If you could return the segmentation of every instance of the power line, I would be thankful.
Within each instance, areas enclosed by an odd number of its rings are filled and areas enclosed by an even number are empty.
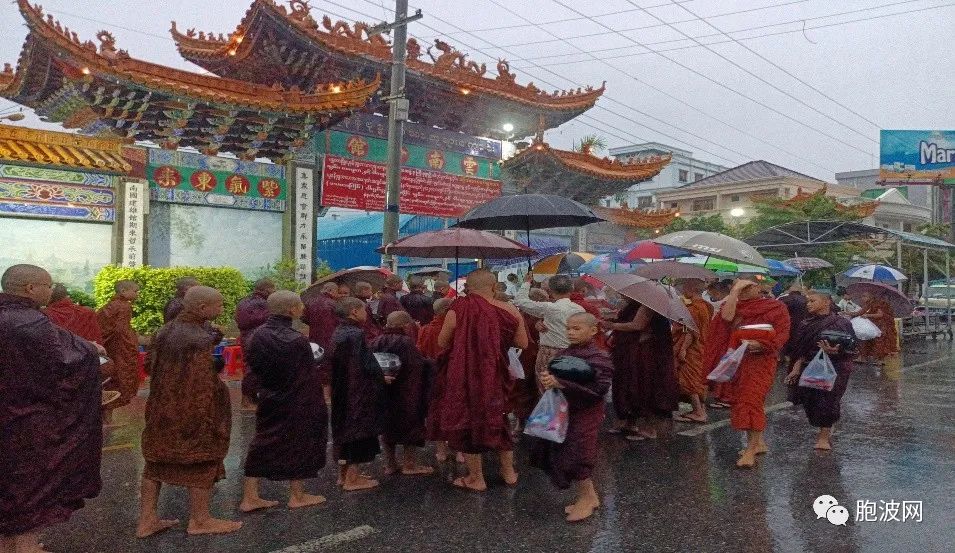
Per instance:
[[[644,13],[665,24],[671,29],[677,32],[701,46],[711,53],[747,74],[794,101],[833,122],[859,135],[873,143],[878,144],[878,141],[873,139],[867,134],[826,113],[798,97],[781,88],[723,54],[700,42],[673,25],[668,23],[658,16],[643,8]],[[631,0],[624,0],[633,6],[640,7]],[[723,84],[724,88],[743,94],[728,86]],[[703,72],[694,71],[697,75],[704,76]],[[870,153],[858,148],[850,146],[865,153]],[[558,4],[562,2],[555,0]],[[849,145],[846,141],[842,143]]]
[[[434,35],[426,35],[426,38],[436,38],[442,36],[453,36],[461,34],[470,34],[481,32],[505,30],[509,30],[521,28],[532,28],[539,25],[542,26],[584,20],[587,18],[579,17],[571,17],[560,19],[536,23],[520,24],[474,29]],[[713,18],[739,14],[786,6],[788,5],[808,2],[810,0],[791,0],[783,3],[731,12],[727,12],[710,16]],[[599,18],[608,17],[627,13],[631,13],[638,10],[630,8],[605,13],[593,16]],[[661,3],[652,5],[646,7],[649,9],[660,7],[666,7],[670,5],[669,3]],[[690,3],[697,0],[676,0],[678,4]],[[663,26],[655,24],[644,27],[639,27],[635,29],[653,28]],[[675,23],[688,22],[693,20],[673,22]]]
[[[760,38],[800,33],[807,31],[841,26],[902,15],[906,15],[955,6],[955,3],[944,4],[917,9],[896,12],[869,17],[780,31],[749,36],[738,39],[746,41]],[[655,54],[657,52],[666,52],[700,48],[695,43],[671,48],[619,54],[611,56],[602,57],[598,59],[605,61]],[[514,59],[526,61],[559,58],[564,58],[574,54],[554,54]],[[540,67],[548,67],[568,65],[593,61],[589,59],[584,59],[542,64],[536,65]],[[744,32],[744,31],[803,22],[805,20],[796,20],[735,31],[729,31],[733,33]],[[622,50],[638,47],[633,45],[629,45],[591,50],[591,52],[602,52]],[[687,40],[682,38],[643,43],[647,46],[680,42]],[[707,43],[711,45],[724,44],[733,42],[733,40],[717,40]],[[719,36],[718,32],[704,35],[697,35],[697,38],[705,38]]]
[[[834,27],[848,24],[922,12],[951,6],[955,4],[944,4],[917,9],[907,10],[867,17],[812,26],[804,26],[797,29],[793,29],[742,37],[738,40],[752,40],[758,38],[798,33],[810,30]],[[803,23],[814,20],[831,18],[854,13],[876,10],[901,4],[905,4],[922,0],[905,0],[879,6],[826,15],[780,22],[733,30],[728,33],[735,34],[775,27]],[[525,61],[561,58],[577,54],[569,54],[564,53],[517,58],[513,61]],[[638,48],[634,45],[590,49],[589,53],[596,53],[616,51]],[[654,54],[648,49],[644,49],[649,51],[627,53],[600,58],[606,60],[625,58],[632,56],[647,55]],[[686,42],[686,38],[676,38],[642,43],[646,46]],[[699,48],[694,44],[689,45],[657,50],[661,52]],[[709,33],[694,36],[698,39],[722,36],[722,33]],[[572,64],[591,60],[587,59],[551,64],[545,66]],[[713,45],[734,42],[732,38],[728,40],[718,40],[707,43]]]
[[[709,114],[702,109],[650,83],[643,80],[636,76],[613,65],[603,61],[604,65],[663,95],[688,107],[696,112],[757,141],[789,155],[794,158],[829,172],[834,171],[802,156],[767,141],[724,120]],[[490,0],[494,4],[515,16],[525,21],[531,22],[526,18],[494,0]],[[617,104],[627,109],[640,112],[633,107],[612,97],[604,96],[607,101]],[[587,52],[565,40],[568,45],[585,53]],[[560,77],[560,76],[547,68],[539,67],[543,70]],[[682,140],[679,141],[696,149],[700,148]],[[548,30],[540,29],[552,36],[558,36]],[[615,112],[611,112],[620,117],[625,117]],[[745,158],[752,157],[741,154]],[[719,156],[722,160],[726,158]]]
[[[917,2],[925,0],[903,0],[881,5],[861,8],[844,12],[796,19],[792,21],[762,25],[733,31],[734,33],[771,27],[805,21],[811,21],[856,13],[872,11],[889,7]],[[665,22],[656,24],[625,28],[614,31],[605,31],[588,33],[564,37],[569,40],[581,38],[591,38],[647,29],[666,26]],[[531,41],[507,44],[490,48],[499,49],[559,42],[563,39],[543,39]],[[696,38],[706,38],[720,35],[720,33],[702,35]],[[693,21],[694,20],[673,21],[673,24]],[[644,8],[634,8],[627,11],[638,11]],[[606,51],[597,48],[594,52]],[[579,19],[587,19],[587,16],[583,16]],[[671,41],[661,41],[660,43],[673,42]],[[783,6],[787,4],[779,4]]]
[[[687,8],[675,0],[671,0],[672,4],[682,9],[699,20],[705,23],[748,51],[799,82],[825,98],[853,114],[877,128],[881,129],[881,125],[871,120],[827,94],[811,84],[805,81],[788,70],[762,55],[753,49],[732,37],[716,25]]]
[[[831,139],[868,156],[871,152],[859,148],[841,139],[778,110],[761,101],[735,89],[726,84],[707,75],[669,56],[655,51],[659,55],[670,62],[707,80],[752,102],[785,118]],[[564,3],[559,0],[551,0],[555,3],[569,10],[581,15],[585,15]],[[639,45],[643,46],[640,42],[619,32],[618,35]],[[613,29],[597,21],[593,22],[606,28],[613,31]],[[490,1],[500,6],[496,0]]]

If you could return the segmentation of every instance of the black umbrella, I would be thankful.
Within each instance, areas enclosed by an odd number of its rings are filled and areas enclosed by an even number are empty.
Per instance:
[[[508,196],[502,196],[480,205],[470,210],[457,222],[456,226],[484,230],[520,230],[527,231],[546,228],[569,227],[577,227],[604,221],[585,205],[565,197],[545,194],[520,194]]]

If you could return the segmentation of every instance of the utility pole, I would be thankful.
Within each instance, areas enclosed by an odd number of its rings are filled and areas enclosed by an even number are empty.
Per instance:
[[[393,54],[389,96],[385,99],[389,104],[386,204],[384,215],[382,239],[382,246],[397,240],[399,231],[399,208],[401,161],[404,122],[408,120],[409,104],[405,94],[407,24],[422,17],[421,11],[417,10],[413,16],[408,17],[408,0],[396,0],[395,19],[393,23],[383,23],[374,27],[369,31],[369,35],[393,30],[392,50]],[[397,270],[395,257],[391,255],[382,255],[382,266],[389,266],[393,271]]]

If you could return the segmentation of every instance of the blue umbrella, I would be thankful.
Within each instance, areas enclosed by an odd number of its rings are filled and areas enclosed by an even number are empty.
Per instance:
[[[907,280],[907,277],[897,269],[891,266],[876,264],[868,264],[850,268],[842,274],[843,277],[870,281],[896,283]]]
[[[793,277],[801,275],[801,271],[797,268],[785,262],[773,259],[766,258],[770,276],[777,277]]]
[[[603,254],[597,256],[593,259],[579,267],[576,271],[582,274],[607,273],[628,273],[636,266],[631,264],[617,262],[612,254]]]

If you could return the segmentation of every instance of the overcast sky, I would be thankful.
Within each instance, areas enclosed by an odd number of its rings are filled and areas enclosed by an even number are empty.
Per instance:
[[[546,135],[554,146],[569,147],[584,134],[599,134],[613,147],[654,140],[692,151],[700,159],[730,166],[761,158],[833,182],[834,172],[878,167],[879,129],[955,129],[955,66],[952,62],[955,1],[949,0],[569,0],[412,0],[412,7],[422,9],[425,18],[411,25],[411,34],[429,42],[439,35],[493,70],[497,57],[509,59],[521,82],[532,81],[544,90],[607,82],[607,91],[594,109]],[[180,58],[168,33],[170,19],[186,28],[227,33],[232,31],[253,0],[45,0],[42,6],[85,39],[106,28],[132,56],[176,67],[198,69]],[[370,21],[384,19],[392,0],[312,0],[313,14]],[[14,3],[0,3],[0,59],[15,63],[27,31]],[[0,100],[0,111],[12,107],[10,101]],[[22,124],[42,126],[34,117]]]

